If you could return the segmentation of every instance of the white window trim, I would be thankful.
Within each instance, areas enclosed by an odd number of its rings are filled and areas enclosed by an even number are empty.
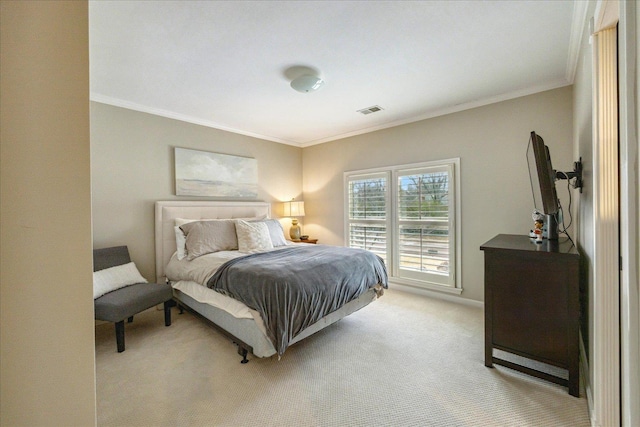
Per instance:
[[[408,286],[457,294],[462,294],[462,268],[461,255],[462,251],[461,238],[461,218],[460,157],[441,160],[351,171],[344,172],[343,177],[344,207],[344,240],[347,245],[349,241],[349,214],[348,209],[349,205],[348,182],[355,177],[361,179],[365,179],[371,175],[383,173],[387,173],[389,180],[387,198],[387,229],[392,230],[389,236],[387,251],[387,266],[390,270],[390,282]],[[413,280],[397,276],[395,255],[398,250],[398,239],[396,231],[398,224],[396,209],[396,185],[398,171],[431,167],[445,165],[453,165],[452,182],[455,193],[455,205],[453,219],[453,227],[455,235],[454,244],[454,254],[455,264],[453,285],[436,284],[420,280]]]

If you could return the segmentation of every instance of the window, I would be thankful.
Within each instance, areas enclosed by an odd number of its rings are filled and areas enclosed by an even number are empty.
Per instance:
[[[457,289],[459,265],[458,257],[459,237],[458,228],[459,202],[458,177],[459,159],[393,167],[370,171],[346,172],[345,179],[347,245],[351,247],[367,249],[381,256],[385,261],[391,277],[397,282],[418,286]]]

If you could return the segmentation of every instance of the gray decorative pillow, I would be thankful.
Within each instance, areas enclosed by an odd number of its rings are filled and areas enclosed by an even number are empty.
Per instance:
[[[238,244],[234,220],[208,220],[191,222],[181,225],[180,228],[186,236],[186,242],[187,260],[192,260],[200,256],[210,253],[227,250],[238,250]]]

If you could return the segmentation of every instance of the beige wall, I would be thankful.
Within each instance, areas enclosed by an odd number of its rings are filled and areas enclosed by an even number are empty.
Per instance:
[[[531,214],[533,205],[527,169],[526,152],[529,134],[533,130],[542,135],[550,149],[554,167],[559,170],[572,170],[574,158],[572,140],[572,87],[558,89],[448,115],[306,148],[303,151],[303,185],[306,213],[305,233],[318,238],[324,243],[340,245],[344,244],[343,204],[343,172],[392,165],[397,165],[459,157],[461,161],[462,267],[462,298],[483,301],[483,256],[479,248],[481,244],[500,233],[527,234],[532,226]],[[569,206],[566,188],[561,181],[556,188],[564,206]]]
[[[258,199],[273,203],[272,216],[278,216],[280,206],[278,202],[301,196],[302,189],[302,149],[157,116],[99,103],[91,102],[91,156],[94,248],[118,245],[128,245],[133,261],[148,280],[155,280],[154,223],[154,203],[159,200],[192,200],[196,199],[175,196],[174,147],[186,148],[256,158],[258,165],[258,180],[260,187]]]
[[[88,7],[87,1],[52,2],[1,2],[0,14],[1,42],[0,115],[1,119],[0,170],[0,252],[0,424],[4,426],[90,426],[96,423],[92,282],[89,108]]]

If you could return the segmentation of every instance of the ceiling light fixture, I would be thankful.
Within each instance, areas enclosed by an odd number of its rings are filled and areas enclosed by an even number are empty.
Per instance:
[[[304,74],[296,78],[291,81],[291,87],[295,90],[302,93],[306,93],[313,92],[317,90],[324,85],[324,81],[320,77],[308,74]]]

